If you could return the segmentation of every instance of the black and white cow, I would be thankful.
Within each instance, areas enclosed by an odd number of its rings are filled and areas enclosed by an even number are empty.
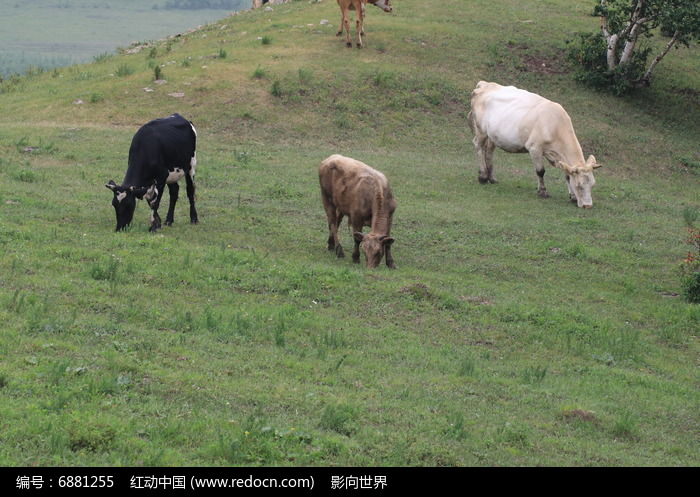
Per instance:
[[[168,185],[170,202],[165,224],[170,226],[173,222],[174,210],[178,197],[178,180],[185,176],[190,209],[191,223],[198,223],[198,218],[195,206],[195,188],[194,181],[196,161],[196,131],[192,123],[178,114],[174,114],[168,117],[153,120],[141,127],[133,137],[129,152],[128,168],[122,184],[118,186],[112,179],[105,186],[113,191],[114,195],[112,202],[116,212],[117,221],[116,232],[124,229],[131,223],[136,205],[136,199],[146,199],[152,209],[150,231],[155,231],[161,227],[161,220],[157,212],[165,186]]]

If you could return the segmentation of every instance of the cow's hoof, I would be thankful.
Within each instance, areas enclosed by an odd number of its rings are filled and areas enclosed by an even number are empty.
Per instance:
[[[150,226],[149,231],[150,232],[155,233],[159,228],[159,226],[152,226],[154,225]]]
[[[391,269],[396,269],[396,265],[392,262],[391,263],[387,263],[387,267]]]
[[[352,48],[352,43],[348,42],[346,43],[346,47],[351,48]]]
[[[488,184],[492,182],[488,179],[490,178],[485,178],[479,177],[478,180],[480,184]]]
[[[547,191],[538,191],[538,196],[542,198],[549,198],[549,195]]]
[[[337,258],[344,258],[344,252],[341,246],[340,245],[335,248],[335,251]]]
[[[166,220],[164,223],[165,226],[172,226],[173,222],[172,220]]]
[[[193,224],[198,224],[198,219],[196,218],[192,219],[191,219],[190,223]]]
[[[353,263],[358,264],[360,263],[360,258],[358,257],[353,257]]]
[[[336,36],[341,36],[342,34],[342,30],[338,32],[337,31]]]
[[[359,44],[358,44],[355,46],[359,49],[363,48],[363,45]]]

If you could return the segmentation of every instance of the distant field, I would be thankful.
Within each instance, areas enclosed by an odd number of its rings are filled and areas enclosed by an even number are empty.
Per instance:
[[[0,76],[26,72],[29,67],[50,68],[88,61],[99,54],[112,53],[118,46],[126,46],[135,41],[156,40],[225,17],[230,10],[216,10],[210,9],[194,10],[164,9],[165,0],[37,0],[32,1],[0,0]],[[240,8],[250,8],[249,0],[239,0]]]

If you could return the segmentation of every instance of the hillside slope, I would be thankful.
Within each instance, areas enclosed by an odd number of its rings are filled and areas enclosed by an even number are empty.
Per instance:
[[[575,85],[562,57],[567,36],[597,26],[587,1],[439,1],[399,0],[392,15],[368,9],[366,49],[348,49],[335,34],[339,13],[334,1],[297,2],[233,16],[203,28],[85,64],[2,83],[0,126],[0,340],[0,465],[698,465],[698,308],[680,300],[677,270],[686,251],[682,209],[698,209],[699,76],[697,51],[681,51],[666,60],[653,88],[629,99],[616,99]],[[568,201],[561,173],[549,167],[546,177],[551,199],[537,198],[535,174],[528,156],[495,152],[497,185],[480,186],[467,118],[470,90],[482,79],[524,87],[561,103],[570,114],[585,154],[593,153],[600,161],[592,211],[579,210]],[[123,178],[130,139],[144,121],[179,111],[198,126],[198,226],[186,223],[187,200],[181,196],[173,226],[149,235],[145,206],[138,206],[131,231],[116,234],[107,180]],[[317,164],[332,152],[353,156],[387,173],[398,202],[393,233],[397,271],[367,269],[325,251],[326,223],[318,191]],[[343,226],[341,238],[348,250],[351,238]]]

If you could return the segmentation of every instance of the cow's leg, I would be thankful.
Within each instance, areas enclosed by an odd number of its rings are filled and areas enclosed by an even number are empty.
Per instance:
[[[364,223],[361,216],[357,216],[350,219],[353,233],[358,232],[362,233]],[[352,259],[354,263],[360,263],[360,248],[359,250],[360,243],[357,239],[353,237],[354,241],[354,246],[352,255]]]
[[[336,221],[333,230],[334,241],[335,247],[335,251],[338,258],[344,258],[344,252],[341,245],[340,245],[338,232],[341,223],[343,219],[343,215],[340,211],[336,210],[336,214],[335,217]]]
[[[363,32],[364,10],[365,7],[363,2],[358,2],[360,7],[356,13],[356,26],[357,40],[358,38],[357,44],[357,48],[362,48],[363,44],[362,39]]]
[[[344,257],[344,253],[342,247],[339,242],[338,229],[343,216],[336,208],[333,204],[329,196],[322,192],[322,200],[328,223],[329,235],[327,245],[329,251],[335,250],[335,252],[338,258]]]
[[[529,152],[534,165],[535,169],[538,179],[538,195],[543,198],[550,197],[546,189],[544,181],[545,170],[544,165],[544,157],[541,151],[537,149],[530,149]]]
[[[343,16],[342,20],[344,29],[346,34],[346,46],[348,47],[352,47],[350,32],[349,14],[347,10],[343,10]]]
[[[338,32],[337,30],[336,36],[341,36],[343,32],[344,26],[345,15],[346,15],[345,11],[344,11],[341,6],[341,17]]]
[[[168,226],[172,225],[174,220],[174,210],[178,198],[179,186],[176,181],[175,183],[168,184],[169,194],[169,208],[166,216],[165,225]]]
[[[497,183],[493,176],[493,155],[495,147],[494,142],[489,139],[486,140],[485,148],[483,149],[484,157],[484,161],[487,177],[487,182],[493,184]]]
[[[483,184],[492,183],[496,183],[496,181],[493,177],[493,167],[492,160],[495,144],[489,139],[487,135],[480,133],[478,129],[475,129],[475,136],[473,140],[478,159],[479,169],[479,182]]]
[[[391,269],[396,269],[396,267],[391,252],[391,248],[392,244],[386,244],[385,247],[385,255],[386,259],[385,259],[387,267]]]
[[[149,228],[149,232],[154,232],[161,227],[161,219],[157,212],[163,193],[165,186],[165,180],[160,183],[156,183],[157,194],[154,199],[149,200],[149,205],[151,208],[151,213],[150,220],[151,224]]]
[[[195,186],[193,176],[192,174],[185,174],[187,194],[190,206],[190,216],[191,224],[198,224],[198,215],[195,206]]]
[[[476,128],[474,130],[474,138],[472,142],[476,151],[477,162],[479,163],[479,183],[484,184],[497,182],[493,177],[493,164],[492,160],[493,156],[493,149],[494,145],[487,135],[483,134]]]
[[[575,193],[570,183],[570,177],[567,173],[566,178],[566,182],[570,198],[570,201],[574,203],[578,203],[578,201]]]

